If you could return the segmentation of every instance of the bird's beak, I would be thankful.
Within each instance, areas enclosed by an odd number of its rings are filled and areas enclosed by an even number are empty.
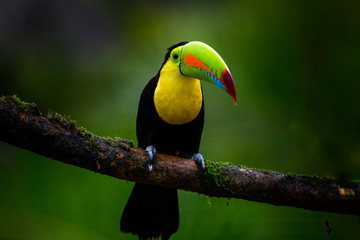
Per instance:
[[[213,83],[219,87],[223,89],[229,93],[233,99],[236,106],[236,93],[233,79],[229,70],[226,64],[217,52],[209,46],[201,42],[195,41],[194,42],[190,42],[183,46],[180,53],[180,72],[184,75]]]

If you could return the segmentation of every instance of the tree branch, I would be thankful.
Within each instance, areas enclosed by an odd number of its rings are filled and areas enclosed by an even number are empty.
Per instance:
[[[50,112],[47,117],[43,117],[34,103],[30,104],[20,100],[15,96],[0,97],[0,140],[51,158],[96,172],[122,179],[196,192],[214,197],[238,198],[253,201],[268,203],[278,206],[290,206],[312,210],[356,215],[360,215],[360,182],[338,181],[327,178],[300,175],[264,170],[251,169],[241,166],[235,166],[228,163],[206,161],[206,168],[203,172],[193,160],[160,154],[156,154],[156,162],[153,166],[153,170],[149,173],[147,166],[149,159],[146,151],[134,148],[132,142],[118,137],[111,138],[99,137],[83,128],[78,128],[75,122],[68,117],[64,117],[56,113]]]

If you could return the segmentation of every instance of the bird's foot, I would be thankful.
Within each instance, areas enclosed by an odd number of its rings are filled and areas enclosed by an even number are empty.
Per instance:
[[[151,145],[147,147],[146,150],[149,154],[150,162],[148,166],[148,170],[151,171],[153,167],[154,166],[152,166],[154,162],[155,164],[155,158],[154,158],[156,154],[156,148],[153,146]]]
[[[198,165],[203,169],[201,170],[205,170],[205,164],[204,159],[202,155],[203,154],[197,153],[195,154],[190,158],[196,161]]]

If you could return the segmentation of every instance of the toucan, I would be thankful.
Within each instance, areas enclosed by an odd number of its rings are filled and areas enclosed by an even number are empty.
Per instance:
[[[168,48],[163,64],[157,74],[147,84],[143,90],[139,102],[136,126],[136,131],[139,147],[148,150],[150,160],[148,167],[151,172],[156,152],[177,156],[191,158],[197,161],[200,169],[205,169],[204,158],[198,153],[204,122],[204,99],[200,80],[211,82],[224,90],[232,96],[236,106],[236,93],[233,79],[228,67],[216,51],[204,43],[197,41],[181,42]],[[123,212],[120,223],[120,230],[125,233],[130,233],[138,235],[139,239],[150,239],[161,238],[166,240],[177,231],[179,224],[179,214],[177,190],[158,186],[139,183],[135,183],[134,187]]]

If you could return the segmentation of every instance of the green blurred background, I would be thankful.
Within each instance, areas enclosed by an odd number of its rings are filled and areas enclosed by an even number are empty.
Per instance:
[[[211,84],[203,83],[206,110],[204,131],[200,151],[207,158],[214,161],[228,161],[250,167],[355,180],[360,180],[360,1],[354,1],[223,1],[126,1],[19,0],[15,1],[2,1],[0,5],[0,95],[17,94],[23,101],[36,102],[45,116],[49,109],[72,117],[78,124],[101,136],[119,136],[136,141],[135,122],[139,97],[144,86],[157,72],[163,60],[167,47],[184,40],[198,40],[209,44],[224,58],[234,77],[238,98],[238,105],[234,107],[231,97]],[[119,219],[133,184],[55,161],[1,142],[0,149],[0,239],[138,239],[133,236],[119,233]],[[210,199],[211,207],[206,196],[189,192],[179,191],[181,221],[179,231],[171,239],[359,239],[360,233],[359,217],[317,212],[232,199],[226,208],[227,199]],[[323,221],[329,219],[333,234],[327,234]]]

